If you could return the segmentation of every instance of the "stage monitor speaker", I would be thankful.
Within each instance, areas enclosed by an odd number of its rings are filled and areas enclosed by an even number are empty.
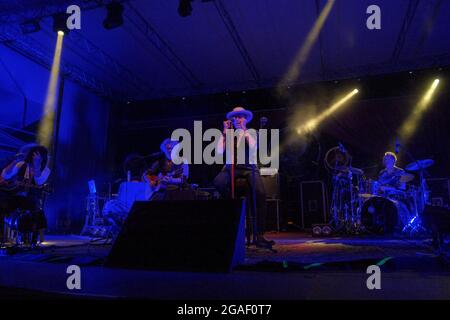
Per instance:
[[[302,228],[307,229],[312,228],[313,225],[318,224],[325,224],[327,221],[326,213],[327,211],[326,204],[326,200],[325,187],[323,181],[303,181],[300,185],[301,219],[301,224]]]
[[[196,200],[194,201],[163,201],[135,202],[107,258],[105,266],[114,267],[168,271],[194,271],[229,272],[236,265],[242,263],[245,257],[244,221],[245,217],[245,200],[212,200],[204,201]]]

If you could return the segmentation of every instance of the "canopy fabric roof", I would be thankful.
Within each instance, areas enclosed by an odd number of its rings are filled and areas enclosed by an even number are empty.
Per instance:
[[[136,0],[124,1],[124,25],[108,31],[101,26],[106,14],[105,6],[98,6],[99,2],[105,4],[110,1],[79,1],[82,8],[81,30],[73,31],[64,39],[63,62],[67,74],[76,77],[77,72],[84,73],[84,85],[93,86],[99,94],[112,95],[134,99],[150,99],[276,86],[286,73],[327,1],[323,0],[264,0],[250,1],[234,0],[192,1],[192,15],[183,18],[177,13],[178,0]],[[334,5],[295,82],[299,83],[346,78],[415,69],[450,65],[450,0],[379,0],[375,2],[381,8],[381,30],[370,30],[366,27],[367,9],[375,1],[361,0],[336,0]],[[8,1],[0,1],[0,39],[15,34],[16,39],[32,45],[19,51],[30,56],[35,55],[38,46],[51,57],[56,40],[55,34],[51,30],[52,21],[48,14],[58,5],[77,3],[77,1],[65,1],[19,0],[15,5]],[[10,30],[29,15],[24,8],[41,9],[41,31],[26,35]],[[10,41],[7,46],[15,47]]]

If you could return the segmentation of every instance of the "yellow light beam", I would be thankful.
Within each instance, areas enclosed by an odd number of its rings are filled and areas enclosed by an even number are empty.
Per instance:
[[[439,79],[435,79],[422,98],[417,104],[414,108],[412,112],[407,118],[400,129],[399,134],[401,140],[405,143],[409,140],[416,130],[419,123],[424,114],[428,108],[432,101],[432,97],[435,91],[438,86],[440,81]]]
[[[54,123],[55,111],[56,104],[58,92],[58,85],[60,66],[61,57],[62,49],[62,45],[64,33],[62,31],[58,31],[57,40],[54,55],[46,97],[44,105],[44,112],[43,117],[39,125],[38,134],[38,143],[48,148],[50,147],[52,139]]]
[[[328,0],[314,24],[312,28],[308,34],[306,39],[289,68],[287,72],[278,85],[279,88],[278,93],[281,95],[285,92],[282,91],[284,87],[291,82],[296,80],[299,76],[302,68],[308,57],[313,46],[316,41],[321,30],[334,4],[335,0]]]
[[[297,127],[297,133],[301,135],[312,131],[324,120],[332,114],[334,113],[349,100],[359,92],[359,90],[358,89],[354,89],[349,93],[320,114],[312,119],[311,119],[304,124],[301,125]]]

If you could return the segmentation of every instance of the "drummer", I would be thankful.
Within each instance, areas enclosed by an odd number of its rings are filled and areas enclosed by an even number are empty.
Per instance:
[[[378,179],[379,184],[382,191],[398,190],[406,190],[406,183],[401,181],[401,177],[406,174],[404,170],[396,166],[397,158],[396,154],[392,152],[387,152],[384,154],[383,161],[384,169],[380,171]]]

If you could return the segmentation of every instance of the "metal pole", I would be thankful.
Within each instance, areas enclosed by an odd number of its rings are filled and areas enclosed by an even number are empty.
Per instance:
[[[58,143],[60,126],[62,107],[63,102],[64,84],[65,83],[63,74],[60,77],[60,83],[59,88],[57,105],[55,126],[52,144],[52,152],[51,150],[52,158],[52,162],[50,165],[52,172],[54,168],[56,160]]]

